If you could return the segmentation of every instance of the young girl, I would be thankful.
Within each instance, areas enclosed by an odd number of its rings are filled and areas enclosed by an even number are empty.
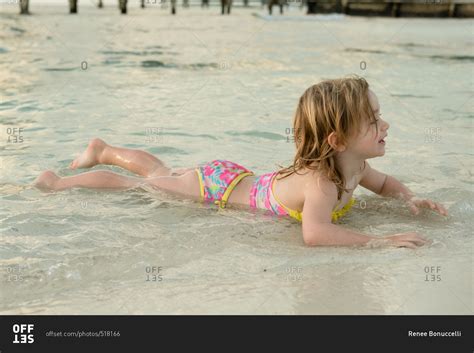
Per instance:
[[[89,168],[98,164],[106,164],[119,166],[139,175],[140,177],[123,176],[109,171],[95,171],[62,178],[49,171],[43,172],[34,183],[38,188],[60,190],[75,187],[122,189],[148,185],[173,194],[206,202],[212,202],[223,208],[228,204],[265,209],[276,215],[289,216],[301,221],[304,242],[308,245],[357,245],[382,242],[393,246],[415,248],[424,244],[428,241],[415,232],[396,234],[381,238],[354,232],[332,223],[348,211],[354,202],[352,195],[356,187],[360,185],[382,196],[403,199],[414,214],[419,214],[419,207],[430,208],[446,216],[447,212],[441,204],[432,201],[415,198],[413,193],[399,181],[370,167],[366,160],[384,155],[389,124],[381,118],[380,107],[377,98],[364,78],[354,76],[346,78],[327,80],[308,88],[299,100],[293,122],[296,153],[292,166],[277,171],[257,176],[253,172],[238,164],[227,160],[216,160],[187,169],[171,170],[162,161],[146,152],[110,146],[100,139],[93,139],[85,151],[71,163],[70,168]]]

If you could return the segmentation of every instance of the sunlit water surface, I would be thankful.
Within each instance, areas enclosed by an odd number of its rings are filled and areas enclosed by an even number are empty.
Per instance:
[[[337,15],[307,17],[296,7],[282,17],[269,18],[263,9],[234,9],[231,16],[220,17],[218,9],[180,8],[177,17],[169,16],[169,9],[131,7],[128,15],[120,16],[115,6],[98,9],[81,5],[79,15],[67,15],[67,6],[41,7],[32,2],[32,16],[18,17],[16,6],[2,5],[0,17],[0,117],[1,127],[0,230],[1,313],[63,314],[164,313],[405,314],[472,314],[473,193],[472,188],[473,54],[473,20],[344,17]],[[356,192],[358,202],[340,225],[365,233],[379,235],[416,230],[434,242],[417,250],[395,249],[308,248],[303,245],[300,223],[230,208],[219,212],[211,207],[139,189],[115,193],[78,189],[44,194],[29,185],[42,170],[52,169],[62,176],[77,174],[67,168],[71,160],[97,135],[112,144],[149,151],[173,167],[188,167],[202,161],[223,158],[238,162],[259,174],[276,169],[277,163],[289,164],[295,149],[287,139],[297,99],[308,86],[324,78],[337,77],[352,73],[365,76],[378,96],[384,117],[391,125],[384,158],[371,160],[372,166],[403,181],[420,196],[443,202],[451,214],[446,219],[427,210],[415,218],[402,203],[384,199],[360,188]],[[125,173],[121,168],[98,166],[93,169],[107,169]]]

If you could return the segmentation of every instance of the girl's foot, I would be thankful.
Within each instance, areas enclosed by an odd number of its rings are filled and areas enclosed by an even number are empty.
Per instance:
[[[61,178],[51,171],[46,171],[42,173],[38,176],[38,178],[34,181],[33,185],[37,187],[37,188],[44,189],[53,190],[56,188],[57,180],[58,182]]]
[[[90,168],[100,163],[100,158],[104,149],[108,145],[104,141],[98,138],[93,138],[90,142],[88,146],[84,152],[73,161],[70,165],[70,169],[85,168]]]

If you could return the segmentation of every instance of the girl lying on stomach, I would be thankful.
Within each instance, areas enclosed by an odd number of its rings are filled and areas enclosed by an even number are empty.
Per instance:
[[[417,248],[428,241],[415,232],[400,233],[381,238],[351,231],[333,223],[350,209],[355,200],[352,196],[356,187],[360,185],[382,196],[403,199],[414,214],[419,214],[419,207],[426,207],[446,216],[448,211],[440,204],[427,199],[419,199],[405,186],[393,177],[371,168],[367,159],[384,156],[389,124],[382,119],[378,99],[364,78],[355,76],[346,78],[323,81],[308,88],[299,100],[293,122],[296,151],[293,164],[287,168],[257,176],[250,170],[234,162],[218,159],[190,168],[175,170],[169,168],[159,159],[147,152],[111,146],[99,139],[93,139],[86,150],[71,163],[71,168],[89,168],[98,164],[106,164],[119,166],[139,175],[131,177],[107,171],[95,171],[62,178],[50,171],[43,172],[35,182],[36,186],[43,189],[62,190],[75,187],[121,189],[134,188],[145,184],[176,195],[201,201],[214,203],[223,208],[228,204],[241,205],[269,210],[273,214],[292,217],[302,222],[303,241],[309,246],[326,245],[343,246],[360,245],[375,241],[398,247]]]

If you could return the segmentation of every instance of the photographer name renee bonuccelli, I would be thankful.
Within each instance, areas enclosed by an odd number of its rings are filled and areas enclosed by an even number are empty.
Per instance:
[[[459,331],[427,331],[412,331],[408,330],[408,336],[411,337],[461,337],[463,332]]]

